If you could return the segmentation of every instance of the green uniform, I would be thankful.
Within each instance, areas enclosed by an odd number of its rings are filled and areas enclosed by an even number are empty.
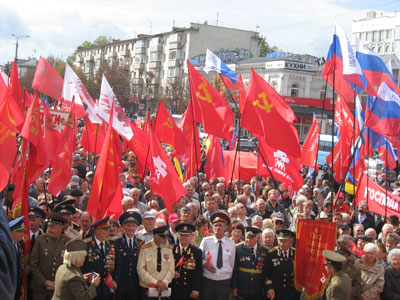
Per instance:
[[[69,268],[65,263],[58,268],[56,275],[55,284],[56,288],[52,300],[89,300],[93,299],[96,295],[96,287],[93,283],[88,287],[79,268],[73,265]]]
[[[326,290],[326,299],[329,300],[349,300],[351,299],[352,287],[351,280],[349,276],[345,273],[342,270],[331,277],[329,284]]]
[[[268,252],[266,248],[257,243],[256,253],[252,252],[249,246],[243,242],[236,247],[235,265],[232,278],[232,288],[238,288],[238,295],[245,299],[264,299],[266,275],[266,269],[265,265]]]
[[[348,261],[343,267],[343,271],[350,277],[352,286],[351,299],[354,300],[358,300],[360,295],[362,291],[361,282],[361,274],[360,270],[356,269],[351,261]]]
[[[58,268],[63,262],[63,258],[66,244],[69,238],[63,234],[56,238],[49,237],[48,234],[44,234],[37,237],[30,259],[30,266],[33,276],[31,284],[31,287],[33,291],[33,300],[39,299],[48,300],[53,296],[53,291],[47,290],[44,284],[47,281],[55,281],[55,276]]]

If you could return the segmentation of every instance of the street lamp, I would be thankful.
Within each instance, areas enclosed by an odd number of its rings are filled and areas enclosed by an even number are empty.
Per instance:
[[[16,62],[18,59],[18,42],[20,38],[27,38],[31,37],[29,35],[23,36],[18,36],[14,34],[12,34],[10,35],[16,38],[16,43],[15,58]]]

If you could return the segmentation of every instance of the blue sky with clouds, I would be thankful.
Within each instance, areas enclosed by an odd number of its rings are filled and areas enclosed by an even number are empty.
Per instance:
[[[209,24],[216,24],[217,12],[219,13],[218,24],[222,26],[259,31],[261,35],[265,35],[270,45],[276,45],[286,51],[322,56],[326,55],[331,40],[335,19],[345,30],[350,38],[352,20],[365,17],[367,11],[374,10],[381,12],[400,11],[400,1],[342,0],[338,1],[324,0],[294,0],[272,1],[248,0],[244,1],[230,0],[204,0],[200,1],[184,0],[149,0],[145,1],[131,0],[84,0],[54,1],[40,0],[31,1],[23,0],[15,0],[0,4],[0,65],[14,58],[15,50],[15,39],[10,34],[31,36],[20,40],[19,57],[23,58],[53,55],[64,59],[73,53],[77,46],[85,40],[93,41],[99,34],[121,39],[133,38],[137,33],[156,33],[170,30],[175,19],[175,26],[189,26],[190,22],[202,22],[207,20]]]

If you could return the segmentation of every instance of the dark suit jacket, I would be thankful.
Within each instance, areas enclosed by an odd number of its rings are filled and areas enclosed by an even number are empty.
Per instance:
[[[368,211],[366,219],[365,218],[361,224],[364,225],[364,230],[368,230],[366,229],[371,228],[375,229],[376,228],[375,219],[374,221],[374,216],[370,213]],[[352,225],[359,222],[359,212],[357,212],[356,216],[351,219],[351,225]]]

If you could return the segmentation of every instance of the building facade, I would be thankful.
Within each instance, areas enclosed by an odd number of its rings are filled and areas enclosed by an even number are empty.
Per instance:
[[[188,28],[173,28],[172,31],[151,35],[138,35],[136,38],[88,48],[82,48],[77,50],[75,65],[83,70],[87,76],[93,76],[105,59],[110,64],[116,62],[128,72],[131,80],[132,95],[137,100],[148,98],[159,98],[163,96],[170,85],[186,77],[187,71],[186,60],[191,59],[199,61],[204,60],[207,48],[218,53],[224,53],[226,57],[230,57],[230,61],[234,62],[254,56],[258,56],[259,34],[257,32],[196,23],[191,23]]]

